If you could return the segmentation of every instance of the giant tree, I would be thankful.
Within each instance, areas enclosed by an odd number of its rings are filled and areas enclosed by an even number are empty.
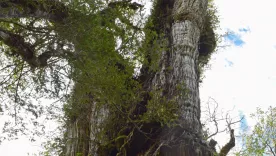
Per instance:
[[[216,153],[213,143],[208,143],[203,140],[200,116],[199,82],[202,68],[217,45],[213,29],[212,14],[208,8],[208,0],[154,0],[151,14],[146,23],[138,14],[143,6],[132,1],[98,0],[93,1],[57,0],[35,1],[29,0],[5,0],[0,2],[0,27],[1,55],[3,56],[2,71],[5,75],[1,81],[2,95],[8,97],[16,103],[13,117],[23,120],[20,116],[19,110],[24,110],[31,113],[37,118],[44,111],[38,111],[36,106],[29,101],[30,96],[43,95],[48,98],[58,98],[63,99],[64,123],[65,132],[60,144],[62,148],[60,155],[160,155],[212,155]],[[235,144],[233,130],[231,130],[231,139],[221,150],[220,155],[226,155]],[[69,81],[74,85],[68,86]],[[69,94],[66,90],[70,90]]]

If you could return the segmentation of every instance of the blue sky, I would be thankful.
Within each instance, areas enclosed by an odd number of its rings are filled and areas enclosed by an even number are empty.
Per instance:
[[[239,122],[240,126],[240,129],[243,131],[247,131],[248,127],[247,119],[247,115],[246,117],[242,111],[239,111],[239,115],[240,119],[242,119],[240,123]]]
[[[228,67],[226,66],[231,67],[235,64],[234,63],[226,58],[225,59],[226,63],[225,67]]]
[[[276,40],[275,36],[276,32],[276,22],[273,20],[276,13],[276,0],[264,0],[261,4],[260,1],[244,0],[214,0],[217,6],[220,19],[220,27],[217,31],[220,35],[227,34],[223,38],[219,49],[212,57],[210,61],[210,70],[205,71],[205,78],[200,88],[201,102],[203,106],[210,96],[217,101],[221,110],[225,111],[230,110],[233,118],[240,118],[241,113],[245,116],[245,120],[240,124],[236,125],[235,130],[240,130],[247,125],[250,127],[254,127],[255,121],[250,118],[250,114],[255,112],[257,107],[259,107],[265,110],[271,105],[276,106],[276,100],[275,96],[276,90]],[[215,137],[215,138],[221,146],[228,141],[228,134],[222,134]]]
[[[226,40],[228,40],[234,44],[236,46],[241,46],[245,44],[246,43],[242,40],[241,35],[237,34],[238,33],[232,32],[231,31],[225,36]],[[247,31],[242,29],[243,32],[245,32]]]
[[[240,27],[239,32],[249,32],[251,30],[248,28],[241,28]]]
[[[240,130],[247,125],[252,127],[256,122],[248,116],[255,111],[258,106],[265,109],[270,105],[276,105],[276,97],[275,99],[276,87],[276,40],[275,36],[276,32],[276,22],[273,20],[276,13],[276,0],[253,1],[249,0],[214,0],[218,8],[221,29],[216,32],[222,35],[228,32],[229,34],[224,37],[220,46],[224,47],[219,49],[212,57],[210,61],[211,68],[205,72],[205,78],[200,88],[201,103],[202,107],[210,97],[214,98],[219,105],[219,109],[223,111],[232,110],[231,114],[233,118],[239,119],[241,114],[245,115],[245,119],[241,124],[237,124],[235,128]],[[4,144],[0,146],[0,153],[11,156],[24,155],[23,153],[32,149],[38,149],[38,144],[31,144],[24,138],[20,140]],[[222,134],[215,137],[215,138],[221,146],[228,141],[228,134]]]

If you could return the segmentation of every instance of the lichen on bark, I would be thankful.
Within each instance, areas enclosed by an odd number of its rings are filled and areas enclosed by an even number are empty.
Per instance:
[[[90,112],[91,117],[88,123],[90,127],[90,131],[88,139],[90,140],[86,150],[92,155],[167,155],[186,156],[195,155],[199,156],[212,155],[216,151],[202,141],[202,128],[200,119],[199,78],[199,45],[203,30],[206,28],[207,0],[157,0],[154,5],[154,9],[148,23],[145,28],[146,35],[143,49],[145,58],[141,73],[136,80],[142,85],[140,96],[143,99],[126,108],[123,113],[115,107],[109,107],[103,110],[99,109]],[[105,138],[105,141],[100,139],[99,134]],[[97,128],[101,125],[102,129]],[[170,108],[166,107],[170,104]],[[76,135],[71,137],[77,137],[77,133]]]
[[[207,10],[207,0],[155,0],[153,11],[143,31],[139,34],[142,28],[133,24],[134,14],[141,5],[130,0],[106,1],[101,0],[93,1],[66,1],[50,0],[44,1],[16,0],[0,2],[0,17],[1,21],[0,36],[1,43],[9,47],[11,51],[5,51],[11,56],[5,55],[11,59],[16,58],[13,62],[20,61],[23,69],[24,63],[33,70],[40,68],[47,74],[47,67],[51,68],[49,60],[55,62],[54,58],[65,60],[69,67],[56,66],[56,70],[50,70],[53,75],[49,77],[45,76],[53,88],[49,94],[59,98],[59,91],[65,88],[59,79],[60,74],[64,74],[74,82],[71,95],[66,95],[67,102],[64,106],[66,131],[64,135],[65,147],[62,154],[71,156],[90,155],[210,155],[214,150],[202,142],[202,129],[200,121],[200,105],[198,85],[201,64],[205,64],[215,46],[214,32],[210,22]],[[133,76],[137,60],[143,65],[139,75]],[[48,86],[46,80],[41,83],[48,93]],[[145,33],[143,44],[139,45],[141,38]],[[15,80],[11,85],[17,88]],[[205,42],[211,40],[211,44]],[[65,70],[59,73],[59,69]]]

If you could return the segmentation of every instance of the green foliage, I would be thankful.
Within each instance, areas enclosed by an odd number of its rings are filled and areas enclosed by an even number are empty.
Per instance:
[[[153,3],[153,7],[151,11],[151,15],[148,17],[147,21],[143,30],[144,34],[144,39],[140,48],[139,51],[142,55],[142,61],[141,61],[145,69],[146,66],[148,71],[149,72],[156,72],[160,70],[159,63],[162,53],[169,52],[170,48],[168,37],[170,35],[168,31],[170,28],[172,20],[171,11],[169,8],[169,3],[165,1],[154,0]]]
[[[43,115],[53,116],[68,122],[73,122],[76,118],[85,119],[85,112],[89,112],[93,102],[96,102],[98,110],[105,104],[115,114],[120,110],[129,110],[133,104],[140,100],[139,94],[140,86],[134,76],[134,70],[137,57],[143,56],[136,50],[141,41],[137,36],[141,35],[140,28],[133,24],[133,19],[137,9],[127,5],[128,1],[122,4],[111,5],[112,1],[104,1],[100,0],[90,1],[83,1],[63,1],[68,9],[68,16],[62,21],[58,21],[28,17],[20,19],[10,19],[6,20],[0,19],[0,27],[10,32],[23,37],[25,42],[29,45],[34,48],[34,55],[37,57],[41,54],[53,49],[54,54],[59,54],[57,48],[60,46],[64,53],[61,55],[56,55],[48,60],[48,66],[41,68],[32,67],[19,55],[15,53],[12,46],[7,46],[1,41],[1,60],[1,71],[5,76],[1,81],[1,97],[12,99],[4,103],[4,112],[13,112],[9,114],[16,119],[17,126],[9,125],[6,131],[16,135],[21,123],[23,128],[19,131],[25,133],[28,120],[21,116],[20,110],[24,109],[38,118]],[[51,98],[60,100],[64,105],[64,116],[53,110],[59,106],[53,105],[53,107],[46,108],[42,105],[36,105],[31,102],[41,98]],[[36,3],[45,5],[44,9],[49,9],[49,4],[43,1],[39,1]],[[15,103],[15,108],[11,105],[9,103]],[[54,142],[52,146],[58,148]],[[120,40],[120,45],[116,42]],[[50,112],[54,114],[47,114]],[[8,130],[10,126],[11,131]]]
[[[199,44],[199,53],[198,64],[200,76],[204,75],[202,74],[212,55],[216,50],[219,40],[219,36],[215,32],[219,27],[219,18],[217,14],[217,9],[213,1],[211,0],[208,2],[208,6],[207,13],[204,20],[204,26],[201,32],[201,34]]]
[[[158,91],[152,91],[150,94],[151,100],[148,101],[147,108],[147,112],[144,114],[143,115],[141,119],[145,122],[147,123],[154,122],[158,122],[162,125],[160,126],[173,126],[173,125],[178,118],[178,108],[176,102],[173,100],[168,100],[166,97],[162,96],[162,91],[160,90]]]
[[[246,131],[243,135],[243,141],[245,142],[244,149],[237,153],[236,155],[249,156],[254,155],[258,156],[267,155],[275,155],[276,145],[276,108],[274,107],[268,107],[270,108],[266,111],[261,110],[263,109],[258,108],[256,112],[250,116],[256,121],[256,124],[252,130],[252,132],[246,133]]]
[[[162,35],[158,34],[156,30],[152,29],[152,27],[154,24],[151,19],[149,19],[146,26],[144,30],[145,35],[145,39],[141,48],[140,49],[140,50],[142,54],[142,58],[143,58],[142,62],[144,66],[148,66],[149,67],[149,71],[155,72],[159,70],[159,61],[161,57],[162,52],[167,50],[166,44],[167,46],[168,44],[166,40],[166,39],[161,40],[161,38],[165,35]]]
[[[63,153],[62,149],[64,148],[64,143],[63,145],[64,141],[62,139],[58,138],[54,138],[53,140],[49,140],[46,142],[42,144],[44,144],[44,148],[45,150],[40,152],[40,155],[47,156],[58,155],[62,155],[62,151]]]
[[[76,153],[76,156],[83,156],[83,154],[81,153]]]
[[[66,8],[63,21],[58,21],[51,19],[43,19],[28,17],[20,19],[14,18],[7,20],[0,19],[0,27],[18,36],[23,37],[22,43],[32,50],[34,56],[38,57],[50,50],[53,54],[45,66],[36,67],[30,63],[36,59],[26,60],[17,52],[15,46],[7,46],[1,41],[1,57],[1,71],[7,75],[1,83],[2,95],[13,99],[6,103],[16,103],[15,112],[11,115],[16,118],[20,118],[24,127],[23,117],[18,116],[19,109],[24,109],[38,118],[43,115],[52,115],[61,121],[66,121],[65,125],[73,123],[78,119],[79,123],[78,128],[84,130],[88,137],[88,115],[92,106],[99,110],[105,106],[109,111],[109,117],[107,122],[100,127],[104,130],[98,134],[97,139],[102,141],[107,138],[112,141],[107,143],[102,149],[109,150],[116,148],[123,151],[131,139],[133,132],[137,125],[141,127],[146,123],[157,122],[164,126],[173,126],[174,121],[178,119],[178,109],[174,99],[163,98],[161,90],[151,92],[144,106],[148,110],[140,114],[133,115],[137,105],[142,101],[144,93],[141,84],[134,75],[137,63],[147,67],[151,73],[159,70],[159,61],[163,51],[169,53],[169,32],[171,20],[170,11],[163,1],[155,1],[154,7],[166,6],[162,9],[154,9],[143,30],[133,22],[137,19],[136,12],[139,6],[129,5],[130,1],[123,1],[119,3],[115,1],[89,0],[64,0],[61,6]],[[204,64],[216,46],[214,34],[212,30],[216,22],[214,19],[215,15],[211,11],[206,18],[206,25],[203,34],[204,41],[211,41],[211,46],[206,47],[208,55],[200,55],[199,63]],[[63,104],[64,115],[54,115],[59,113],[54,110],[56,105],[52,105],[46,111],[42,105],[35,106],[31,100],[43,98],[59,99]],[[45,156],[53,153],[52,149],[59,149],[63,148],[64,140],[56,140],[47,143]],[[47,10],[54,6],[45,1],[30,1],[33,8],[42,6],[43,10]],[[179,93],[186,94],[185,85],[178,85]],[[57,13],[58,9],[49,11],[47,13]],[[77,153],[78,156],[84,153]],[[126,134],[128,128],[130,132]]]

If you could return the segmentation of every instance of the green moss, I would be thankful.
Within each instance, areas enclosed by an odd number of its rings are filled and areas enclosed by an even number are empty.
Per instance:
[[[71,62],[75,68],[72,76],[76,81],[74,96],[64,108],[67,116],[74,122],[76,118],[81,119],[83,114],[87,115],[93,101],[97,102],[97,109],[101,108],[104,104],[110,112],[108,120],[102,126],[103,130],[96,136],[96,140],[100,140],[105,143],[99,145],[98,155],[109,155],[112,153],[119,153],[124,156],[133,144],[136,139],[142,143],[149,139],[143,134],[141,129],[151,132],[151,128],[155,123],[157,128],[164,127],[173,127],[175,122],[178,118],[178,107],[174,99],[166,99],[162,94],[163,90],[152,91],[149,96],[144,105],[146,111],[133,117],[133,109],[135,109],[136,105],[140,105],[141,97],[140,87],[135,80],[132,79],[133,70],[134,66],[128,66],[129,62],[118,55],[114,49],[114,40],[108,40],[114,36],[111,31],[101,31],[101,27],[96,26],[94,30],[90,32],[80,26],[81,31],[85,31],[86,35],[80,36],[80,46],[84,51],[83,62]],[[145,38],[143,46],[140,49],[140,55],[143,65],[147,66],[152,73],[160,70],[159,63],[161,52],[168,51],[169,40],[166,35],[169,35],[170,25],[167,24],[172,22],[172,17],[169,16],[171,11],[165,1],[157,1],[154,5],[155,8],[164,8],[154,10],[145,27]],[[202,29],[199,46],[199,68],[202,69],[207,63],[216,46],[216,37],[214,32],[213,19],[213,15],[209,14],[206,17],[204,29]],[[178,89],[180,93],[186,95],[187,91],[184,84],[179,84]],[[122,64],[125,69],[117,67],[116,63]],[[168,71],[172,70],[172,66],[165,69]],[[103,40],[95,40],[95,38],[100,38]],[[101,33],[97,34],[98,30]]]
[[[146,106],[147,110],[148,111],[141,116],[141,120],[146,123],[155,122],[157,122],[161,124],[161,126],[173,126],[173,124],[178,118],[178,113],[177,115],[178,109],[176,102],[175,103],[174,99],[168,100],[166,97],[162,96],[162,90],[157,90],[159,91],[152,91],[150,94],[151,99],[148,102]]]
[[[199,76],[201,77],[200,79],[200,83],[202,80],[202,74],[204,70],[205,67],[207,66],[210,59],[212,55],[217,49],[218,40],[218,36],[215,32],[215,31],[219,26],[219,19],[217,15],[217,11],[215,6],[212,0],[210,0],[208,4],[208,8],[207,13],[205,17],[203,29],[201,30],[201,34],[199,44],[199,51],[198,66]]]
[[[207,14],[207,15],[205,19],[204,27],[201,33],[199,44],[199,64],[202,66],[206,65],[208,62],[210,57],[215,50],[217,43],[216,35],[215,35],[213,26],[212,25],[212,19],[211,15]]]
[[[81,153],[76,153],[76,156],[83,156],[83,154]]]

